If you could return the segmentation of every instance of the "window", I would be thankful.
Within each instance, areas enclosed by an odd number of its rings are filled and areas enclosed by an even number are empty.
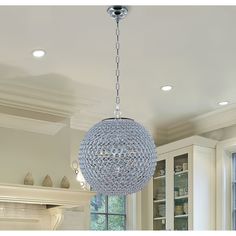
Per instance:
[[[125,230],[126,228],[126,197],[124,196],[105,196],[100,194],[93,197],[90,204],[91,214],[90,229],[93,230]]]
[[[234,153],[233,156],[233,160],[232,167],[233,165],[232,172],[232,229],[235,230],[236,230],[236,153]]]

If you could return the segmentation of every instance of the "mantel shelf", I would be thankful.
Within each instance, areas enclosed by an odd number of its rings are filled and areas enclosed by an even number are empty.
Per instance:
[[[49,187],[33,186],[24,185],[10,184],[0,184],[0,202],[22,203],[35,204],[53,205],[57,206],[61,206],[67,208],[81,206],[86,205],[90,201],[91,197],[95,195],[95,192],[80,190],[56,188]]]

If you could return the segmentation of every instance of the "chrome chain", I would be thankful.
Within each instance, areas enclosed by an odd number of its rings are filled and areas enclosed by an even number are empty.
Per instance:
[[[120,36],[119,23],[119,18],[117,18],[116,21],[116,59],[115,57],[116,65],[116,69],[115,73],[116,79],[116,83],[115,87],[116,91],[116,100],[115,98],[116,105],[114,113],[116,118],[120,118],[121,117],[120,104],[120,57],[119,53],[120,49],[120,44],[119,40]]]

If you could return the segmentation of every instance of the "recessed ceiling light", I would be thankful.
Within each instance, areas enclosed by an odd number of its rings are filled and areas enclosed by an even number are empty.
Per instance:
[[[172,90],[173,87],[169,85],[164,85],[166,86],[162,86],[161,89],[163,91],[168,91]]]
[[[33,51],[32,54],[33,56],[37,58],[41,58],[45,56],[46,52],[44,50],[40,49],[37,49]]]
[[[219,102],[218,105],[223,106],[228,105],[230,103],[227,101],[221,101],[223,102]]]

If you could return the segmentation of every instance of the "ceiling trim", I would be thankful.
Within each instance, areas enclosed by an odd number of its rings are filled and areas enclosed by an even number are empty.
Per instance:
[[[62,128],[66,126],[66,123],[53,122],[40,120],[11,115],[7,114],[0,113],[0,127],[20,130],[37,133],[42,134],[50,135],[54,135],[59,132]]]
[[[207,113],[188,120],[174,125],[168,128],[168,132],[167,133],[168,137],[168,141],[172,141],[176,140],[193,135],[197,135],[201,134],[215,130],[231,126],[236,124],[236,106],[234,105],[233,105],[223,109],[218,109],[214,111]]]
[[[14,82],[8,83],[10,82],[0,81],[0,105],[37,112],[45,113],[65,117],[70,117],[77,111],[86,107],[96,105],[99,101],[92,98],[85,97],[78,92],[73,94],[69,90],[65,92],[57,91],[56,89],[52,89],[36,86],[27,86]]]
[[[188,120],[175,124],[171,126],[167,129],[157,129],[156,132],[152,132],[158,146],[174,141],[195,135],[200,135],[212,131],[236,125],[236,106],[230,106],[223,109],[218,109],[214,111],[206,113]],[[85,116],[81,114],[75,117],[70,118],[70,127],[73,129],[77,129],[81,130],[86,131],[99,121],[97,121],[98,117],[93,117],[90,113]]]

